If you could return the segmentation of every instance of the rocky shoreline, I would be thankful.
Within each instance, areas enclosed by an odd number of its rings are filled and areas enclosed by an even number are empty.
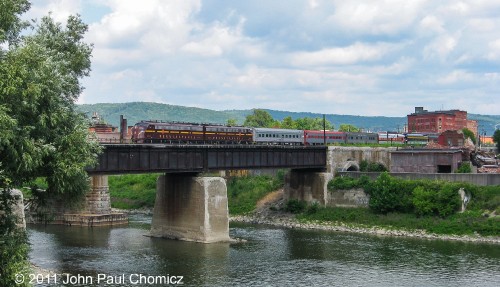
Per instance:
[[[463,235],[464,236],[454,235],[447,235],[427,233],[425,230],[419,230],[411,231],[391,229],[380,227],[368,227],[348,225],[341,222],[334,222],[336,223],[318,221],[300,222],[291,215],[264,216],[254,215],[244,215],[242,216],[234,216],[230,217],[230,221],[233,222],[268,225],[276,227],[310,230],[322,230],[336,232],[342,232],[364,234],[380,236],[405,237],[435,240],[443,240],[469,242],[485,243],[500,244],[500,237],[490,237]]]

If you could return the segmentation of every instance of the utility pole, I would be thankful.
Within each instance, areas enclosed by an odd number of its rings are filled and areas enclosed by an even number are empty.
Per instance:
[[[323,130],[324,142],[325,147],[326,145],[326,121],[325,114],[323,114]]]

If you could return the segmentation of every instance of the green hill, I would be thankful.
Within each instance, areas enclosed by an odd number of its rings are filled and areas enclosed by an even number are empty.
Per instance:
[[[97,112],[106,122],[115,126],[119,126],[119,121],[120,115],[124,115],[130,126],[142,120],[182,121],[187,122],[225,123],[229,117],[226,113],[207,109],[170,105],[157,103],[141,102],[132,102],[130,103],[107,103],[86,105],[78,105],[79,109],[90,117],[93,112]],[[244,120],[244,118],[237,120]]]
[[[236,119],[238,123],[242,124],[246,116],[252,112],[252,109],[242,110],[229,110],[221,111],[156,103],[142,102],[132,102],[130,103],[110,103],[77,105],[80,111],[86,114],[90,117],[92,112],[96,112],[107,122],[115,126],[119,126],[119,119],[120,115],[124,115],[130,126],[142,120],[153,120],[214,123],[225,123],[229,119]],[[361,116],[343,115],[327,114],[326,119],[330,121],[337,129],[340,124],[351,124],[366,130],[377,131],[402,131],[406,121],[406,117]],[[469,119],[478,120],[480,133],[485,131],[487,135],[491,135],[495,129],[495,125],[500,124],[500,115],[487,115],[469,114]],[[318,113],[300,112],[294,112],[271,110],[266,109],[274,119],[281,120],[289,115],[294,119],[308,117],[322,117],[323,115]]]

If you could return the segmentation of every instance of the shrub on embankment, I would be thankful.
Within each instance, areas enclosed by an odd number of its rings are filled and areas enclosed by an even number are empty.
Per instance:
[[[158,174],[141,174],[139,175],[131,175],[109,176],[108,180],[110,191],[112,207],[124,209],[153,208],[156,195],[156,183]],[[227,180],[227,188],[229,212],[232,214],[242,214],[250,212],[254,210],[258,201],[267,194],[280,188],[283,184],[283,173],[279,173],[277,177],[261,176],[234,177]]]
[[[424,229],[429,232],[441,234],[470,234],[477,233],[483,235],[500,235],[500,221],[498,217],[488,218],[482,214],[493,211],[498,214],[500,210],[500,186],[477,186],[466,183],[461,183],[425,180],[406,180],[393,177],[386,173],[382,173],[376,180],[372,181],[365,177],[357,179],[346,177],[338,177],[329,182],[328,187],[330,191],[338,189],[363,188],[370,196],[369,208],[316,208],[312,212],[309,207],[299,218],[307,220],[315,220],[359,224],[392,228],[417,229]],[[471,197],[466,213],[458,213],[461,203],[458,191],[462,187]]]

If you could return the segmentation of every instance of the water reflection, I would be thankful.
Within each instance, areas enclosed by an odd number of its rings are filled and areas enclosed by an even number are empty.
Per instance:
[[[133,217],[128,227],[112,227],[85,228],[52,226],[30,226],[29,231],[32,244],[31,258],[34,263],[44,268],[76,274],[97,276],[98,272],[113,275],[138,273],[151,275],[184,276],[185,285],[202,286],[232,286],[237,285],[270,286],[308,285],[323,286],[385,286],[389,285],[428,286],[498,286],[500,282],[500,251],[497,245],[480,244],[369,236],[318,231],[293,230],[241,224],[232,224],[230,230],[231,237],[246,239],[247,243],[227,244],[204,244],[146,237],[150,227],[150,217]]]

